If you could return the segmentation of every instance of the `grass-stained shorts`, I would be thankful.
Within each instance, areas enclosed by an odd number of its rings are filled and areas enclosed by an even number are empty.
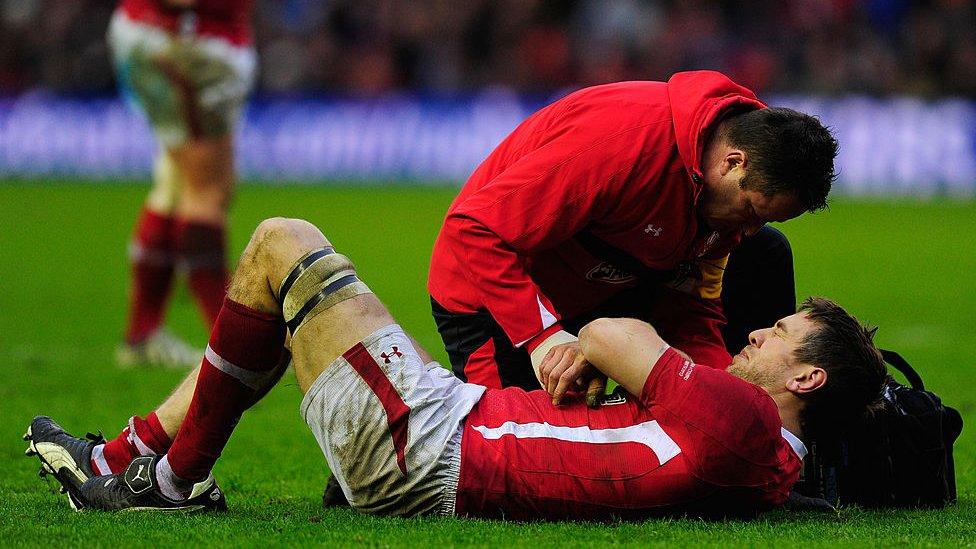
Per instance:
[[[302,400],[301,412],[319,444],[334,475],[351,505],[364,512],[388,515],[454,514],[460,466],[460,441],[463,420],[485,392],[485,387],[462,382],[435,362],[424,364],[400,325],[390,325],[375,332],[334,361],[315,381]]]
[[[254,48],[236,45],[216,37],[175,35],[159,28],[129,19],[122,10],[116,10],[109,27],[108,38],[120,87],[127,99],[145,112],[158,139],[163,146],[176,147],[192,139],[220,137],[231,134],[255,79],[257,60]]]

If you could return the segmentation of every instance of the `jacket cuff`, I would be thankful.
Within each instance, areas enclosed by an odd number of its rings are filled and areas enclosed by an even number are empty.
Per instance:
[[[530,354],[541,344],[552,335],[562,330],[561,326],[557,321],[556,323],[534,336],[524,343],[523,348]]]

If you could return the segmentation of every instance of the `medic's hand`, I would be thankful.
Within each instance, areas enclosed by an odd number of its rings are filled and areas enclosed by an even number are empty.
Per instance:
[[[570,367],[580,353],[578,341],[571,341],[552,346],[548,350],[539,364],[537,370],[537,375],[541,385],[546,391],[552,394],[558,380],[558,376]]]
[[[532,350],[530,354],[530,360],[533,370],[542,388],[546,388],[545,381],[541,374],[541,367],[543,363],[550,355],[550,351],[555,348],[567,344],[575,345],[574,349],[578,349],[578,338],[562,329],[549,336]]]
[[[582,388],[587,386],[588,382],[600,373],[586,361],[579,349],[578,343],[566,343],[551,348],[540,366],[540,381],[545,389],[552,397],[553,405],[558,405],[566,392],[573,388]]]

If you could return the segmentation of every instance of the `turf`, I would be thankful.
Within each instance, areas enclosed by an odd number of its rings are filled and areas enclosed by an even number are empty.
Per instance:
[[[321,510],[318,501],[328,468],[297,412],[300,396],[290,376],[243,419],[215,471],[229,498],[230,512],[220,516],[163,516],[72,513],[53,482],[38,480],[34,461],[23,458],[22,432],[34,414],[50,414],[76,433],[100,428],[114,436],[130,414],[148,412],[181,377],[176,371],[115,369],[110,358],[123,327],[126,284],[125,245],[145,188],[132,184],[107,185],[0,182],[0,484],[0,539],[10,545],[165,545],[190,544],[225,545],[307,544],[395,546],[514,545],[592,546],[601,545],[766,546],[801,543],[815,546],[972,545],[976,539],[976,448],[971,431],[976,419],[976,395],[970,385],[976,365],[976,333],[973,328],[976,221],[976,202],[864,202],[837,199],[829,211],[782,225],[794,244],[799,295],[820,294],[836,298],[866,320],[881,325],[878,342],[901,351],[947,401],[961,409],[968,425],[956,447],[959,502],[948,510],[872,512],[848,509],[835,516],[774,512],[752,522],[705,522],[693,520],[654,520],[638,524],[524,524],[446,519],[407,520],[365,517],[348,510]],[[355,259],[361,273],[407,329],[443,360],[425,293],[426,266],[435,233],[454,191],[450,189],[359,187],[292,187],[244,186],[232,211],[232,250],[238,254],[258,220],[275,215],[304,217],[316,223],[343,251]],[[191,300],[183,289],[176,293],[168,324],[201,346],[207,337]]]

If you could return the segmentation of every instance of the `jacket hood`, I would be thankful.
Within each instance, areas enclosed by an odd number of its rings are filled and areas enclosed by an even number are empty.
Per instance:
[[[697,185],[700,185],[702,176],[701,162],[705,138],[712,126],[729,110],[752,110],[766,108],[765,104],[759,100],[752,91],[735,83],[725,75],[715,71],[691,71],[675,73],[668,81],[667,88],[678,151],[689,174]]]

